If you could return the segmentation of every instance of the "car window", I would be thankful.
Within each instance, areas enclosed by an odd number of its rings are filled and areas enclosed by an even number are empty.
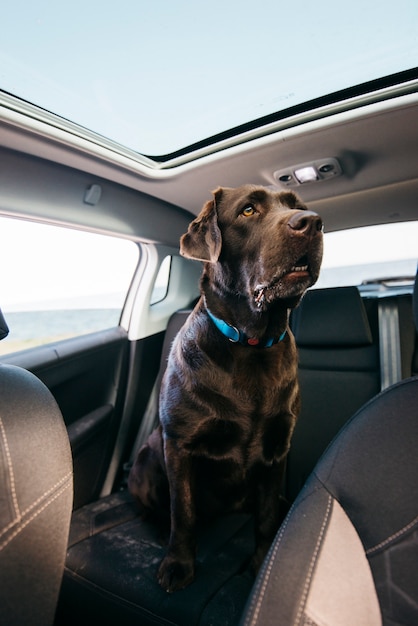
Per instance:
[[[131,280],[139,258],[139,246],[131,241],[99,234],[5,217],[0,217],[0,258],[1,276],[0,305],[10,329],[9,336],[0,343],[0,355],[112,327],[117,326]]]
[[[320,277],[315,287],[325,287],[368,284],[391,280],[408,279],[414,279],[417,270],[418,250],[418,221],[386,224],[326,233],[324,237],[324,255]]]
[[[119,20],[116,29],[114,3],[65,1],[58,3],[39,2],[25,3],[25,11],[17,2],[4,2],[2,8],[2,36],[0,40],[0,88],[145,155],[166,155],[243,124],[303,105],[324,96],[415,67],[418,53],[417,28],[417,4],[415,0],[398,0],[395,11],[376,2],[352,0],[344,6],[344,17],[329,4],[322,11],[316,2],[301,2],[295,5],[269,0],[256,5],[251,1],[229,2],[214,0],[210,3],[179,0],[172,2],[131,2],[122,4],[129,19]],[[223,97],[208,97],[213,89]],[[216,45],[207,44],[215,37]]]
[[[166,297],[168,290],[170,275],[171,265],[171,261],[172,257],[168,254],[163,260],[161,264],[155,281],[154,286],[151,297],[150,304],[152,305],[162,301]]]

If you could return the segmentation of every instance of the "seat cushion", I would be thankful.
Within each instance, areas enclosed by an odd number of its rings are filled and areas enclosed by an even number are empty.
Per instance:
[[[217,623],[228,625],[237,624],[253,582],[248,563],[254,548],[252,519],[242,514],[226,516],[199,528],[195,581],[188,588],[169,595],[157,583],[157,570],[166,550],[165,541],[156,526],[139,518],[135,504],[128,492],[120,492],[74,512],[59,611],[59,624],[90,624],[94,619],[102,624],[152,624],[207,625]]]

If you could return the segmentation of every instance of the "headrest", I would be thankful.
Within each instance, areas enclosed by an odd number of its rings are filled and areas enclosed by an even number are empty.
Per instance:
[[[326,347],[335,346],[363,346],[372,344],[372,335],[364,306],[359,292],[356,287],[337,287],[333,288],[311,290],[306,293],[299,306],[293,313],[291,325],[298,346]]]
[[[9,332],[9,329],[2,313],[0,309],[0,340],[6,338]]]
[[[415,326],[417,333],[418,331],[418,270],[417,268],[417,273],[416,275],[414,288],[413,297],[413,310]]]

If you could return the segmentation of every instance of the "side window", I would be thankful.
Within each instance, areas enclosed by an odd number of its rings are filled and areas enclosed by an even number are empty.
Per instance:
[[[114,237],[67,228],[37,223],[24,220],[0,217],[0,305],[10,329],[9,337],[0,342],[0,355],[112,327],[118,325],[120,316],[131,280],[139,259],[139,247],[134,242]]]
[[[414,280],[417,268],[417,261],[418,221],[403,222],[375,225],[325,233],[324,242],[324,255],[319,279],[314,288],[323,288],[348,285],[366,286],[371,283],[377,284],[395,280],[399,284],[399,280],[406,279],[409,283]]]
[[[157,303],[161,301],[166,297],[168,290],[170,276],[171,264],[172,256],[166,256],[163,260],[161,264],[155,280],[153,291],[152,291],[150,304],[152,305]]]

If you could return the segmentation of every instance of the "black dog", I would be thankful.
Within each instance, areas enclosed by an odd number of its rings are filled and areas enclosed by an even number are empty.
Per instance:
[[[308,211],[293,192],[274,192],[262,187],[248,185],[237,189],[219,188],[181,239],[180,251],[185,257],[205,261],[201,282],[201,298],[173,343],[160,395],[160,425],[141,449],[129,476],[129,488],[144,509],[170,512],[171,530],[168,551],[159,568],[159,583],[170,593],[193,581],[196,543],[195,526],[197,517],[232,511],[251,511],[255,514],[256,549],[253,559],[254,570],[258,569],[281,522],[279,490],[284,464],[299,407],[296,346],[288,325],[289,310],[297,305],[305,290],[317,281],[322,257],[322,222],[318,214]]]

